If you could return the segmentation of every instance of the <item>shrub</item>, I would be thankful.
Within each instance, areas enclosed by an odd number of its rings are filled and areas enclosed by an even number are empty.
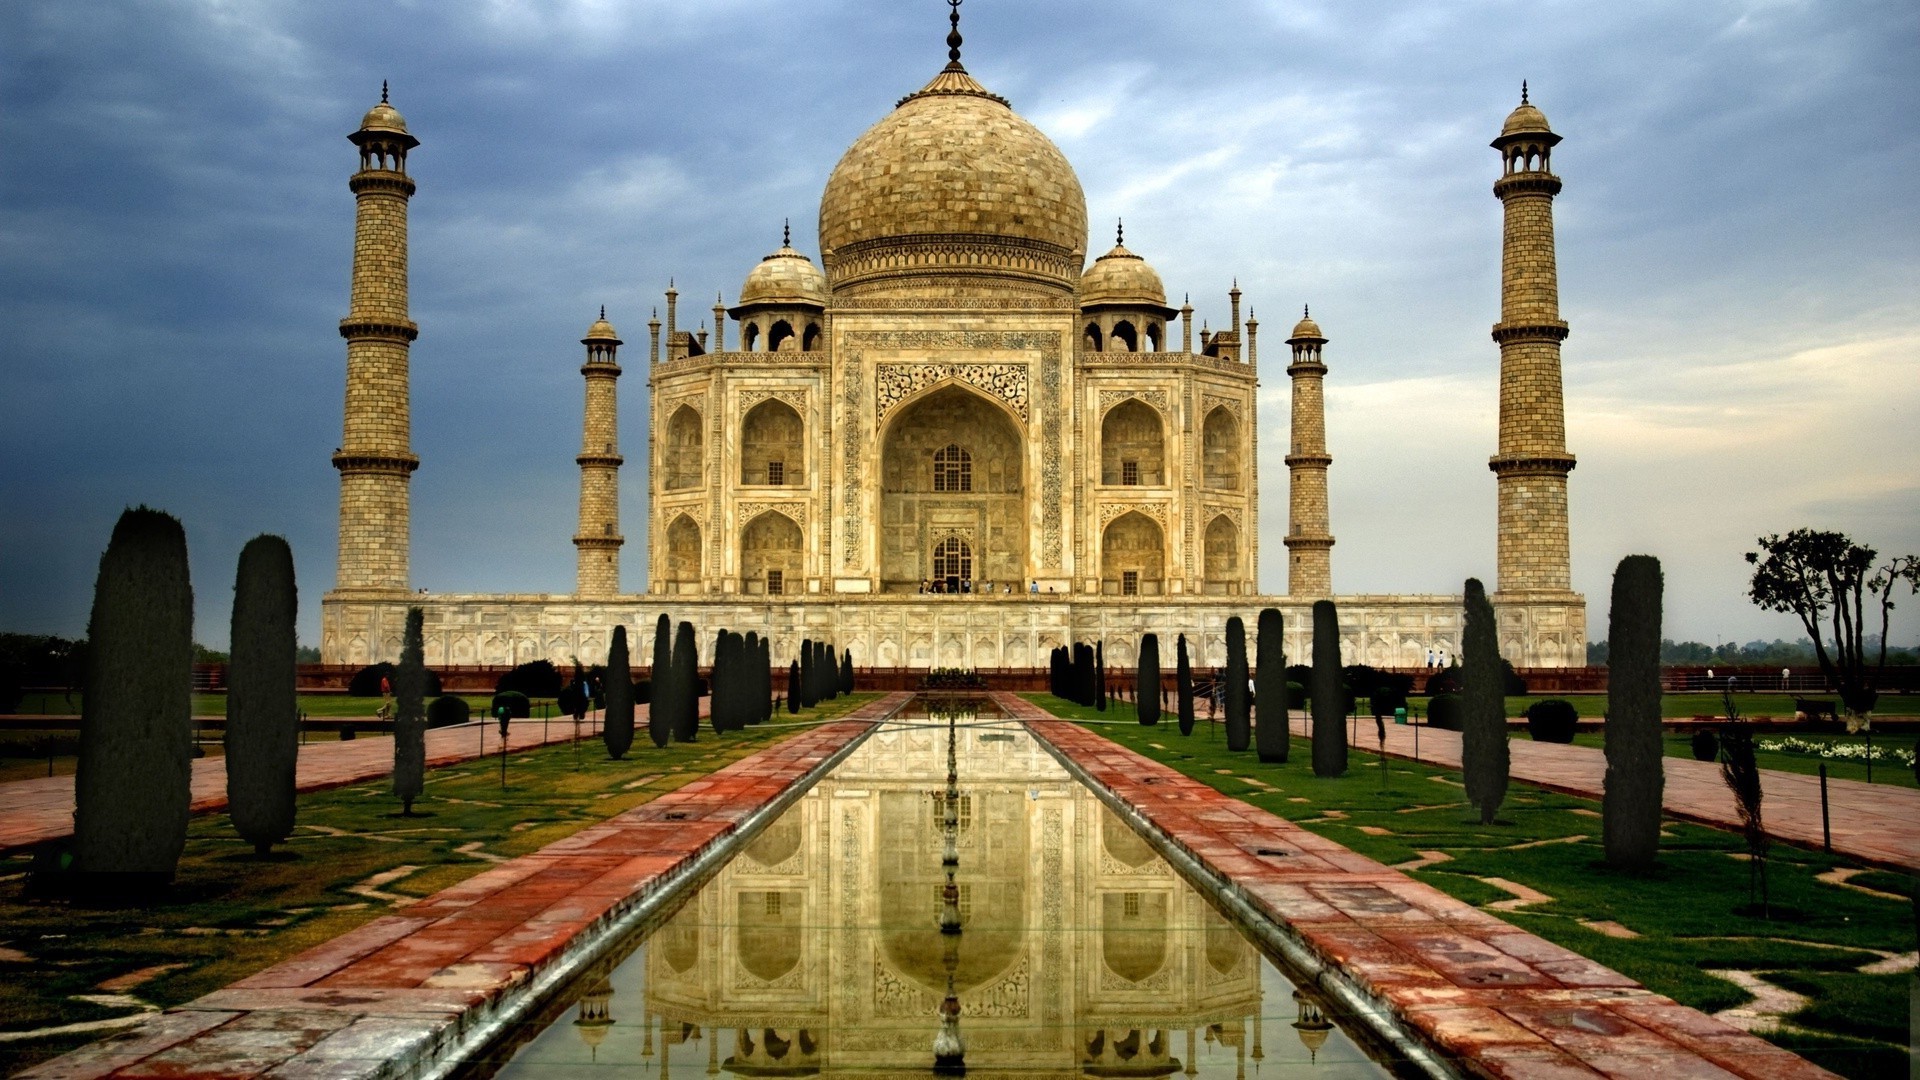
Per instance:
[[[123,512],[99,565],[88,633],[91,656],[87,666],[75,787],[73,870],[85,874],[109,874],[143,891],[170,882],[186,839],[194,736],[191,718],[192,597],[185,534],[176,518],[143,506]]]
[[[509,719],[522,719],[530,717],[531,705],[529,698],[524,694],[517,691],[503,691],[495,694],[490,701],[489,718],[498,718],[503,707],[507,710],[506,714]]]
[[[1564,744],[1570,744],[1573,740],[1578,720],[1577,709],[1569,702],[1558,699],[1545,699],[1534,703],[1527,708],[1526,717],[1529,735],[1534,741]]]
[[[1176,685],[1178,726],[1182,735],[1190,735],[1195,724],[1194,688],[1188,651],[1185,637],[1183,633],[1177,637],[1177,658]]]
[[[786,701],[789,715],[797,715],[801,708],[796,692],[801,682],[802,674],[799,661],[796,659],[791,661],[788,671]]]
[[[673,663],[675,689],[674,712],[672,719],[673,735],[677,742],[693,742],[697,740],[699,686],[697,644],[694,630],[690,622],[682,621],[677,626],[674,642]]]
[[[1157,725],[1160,718],[1160,690],[1161,680],[1159,650],[1157,635],[1152,633],[1143,635],[1140,647],[1135,698],[1136,715],[1140,725]]]
[[[401,656],[393,682],[395,694],[393,792],[402,802],[402,816],[411,816],[411,805],[424,789],[425,756],[424,735],[426,724],[424,699],[427,683],[427,673],[423,663],[423,609],[411,606],[407,611]]]
[[[538,660],[518,665],[499,678],[495,692],[516,691],[532,698],[557,698],[565,685],[562,676],[552,663],[546,660]]]
[[[1096,671],[1095,706],[1097,711],[1106,711],[1108,704],[1108,688],[1107,684],[1108,674],[1104,661],[1104,640],[1097,640],[1095,644],[1095,659],[1094,664]]]
[[[605,686],[605,711],[602,728],[603,742],[611,759],[620,761],[631,748],[635,731],[634,696],[631,675],[631,663],[626,628],[622,625],[614,628],[609,648]]]
[[[1429,697],[1437,697],[1444,694],[1458,695],[1463,688],[1461,670],[1458,665],[1451,665],[1429,676],[1424,686],[1424,694]]]
[[[1460,695],[1448,693],[1433,697],[1429,703],[1427,724],[1433,728],[1458,732],[1463,731],[1463,703]]]
[[[1482,824],[1493,824],[1508,783],[1510,748],[1506,730],[1504,693],[1495,616],[1481,581],[1468,578],[1465,589],[1465,616],[1463,635],[1465,674],[1462,714],[1462,772],[1468,798],[1480,811]]]
[[[853,663],[851,659],[850,649],[842,651],[839,688],[842,693],[849,694],[853,693],[855,688],[855,677]]]
[[[1227,749],[1233,752],[1245,752],[1250,744],[1250,710],[1247,660],[1244,623],[1239,616],[1231,616],[1226,626],[1227,662],[1225,694],[1225,720]]]
[[[287,542],[279,536],[259,536],[248,543],[239,556],[231,621],[226,727],[224,735],[229,813],[236,831],[263,856],[291,833],[295,818],[295,775],[299,736],[295,654],[297,594],[293,558]]]
[[[1397,710],[1406,709],[1408,702],[1408,689],[1390,685],[1381,685],[1373,688],[1368,694],[1371,713],[1376,719],[1393,716]]]
[[[363,667],[349,682],[348,695],[359,697],[380,697],[397,692],[396,665],[390,662],[381,662]],[[438,697],[442,692],[442,684],[438,675],[428,670],[425,674],[426,682],[425,695]],[[382,689],[383,681],[387,689]]]
[[[1287,708],[1292,709],[1305,709],[1308,701],[1308,695],[1304,684],[1298,681],[1290,681],[1286,683]]]
[[[800,703],[802,707],[811,708],[817,703],[816,692],[818,680],[815,670],[816,651],[810,638],[802,641],[798,660],[800,667]]]
[[[427,707],[427,727],[434,728],[459,725],[469,722],[471,718],[471,708],[464,698],[451,695],[444,695],[434,699]]]
[[[1691,738],[1691,752],[1696,761],[1711,762],[1717,759],[1719,747],[1717,734],[1709,729],[1701,729],[1694,732]]]
[[[1663,577],[1658,559],[1643,555],[1623,557],[1614,574],[1609,621],[1609,684],[1605,745],[1607,766],[1603,791],[1603,838],[1607,865],[1624,870],[1651,867],[1657,855],[1664,786],[1663,741],[1659,661],[1661,642]]]
[[[663,748],[670,742],[672,734],[672,712],[675,692],[672,665],[671,621],[665,613],[657,620],[652,656],[652,667],[650,671],[648,736],[657,748]]]
[[[1319,600],[1314,603],[1312,611],[1313,627],[1311,702],[1313,771],[1317,777],[1334,777],[1343,775],[1347,768],[1346,691],[1341,682],[1337,612],[1332,600]]]
[[[1285,683],[1286,679],[1282,615],[1277,608],[1264,608],[1258,615],[1256,626],[1256,687],[1254,697],[1257,720],[1254,733],[1258,760],[1267,763],[1286,763],[1290,755],[1290,726],[1286,709]]]

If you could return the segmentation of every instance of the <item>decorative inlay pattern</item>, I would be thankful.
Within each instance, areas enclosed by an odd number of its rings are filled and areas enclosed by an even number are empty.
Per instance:
[[[1145,390],[1102,390],[1099,394],[1099,414],[1103,417],[1112,407],[1129,398],[1136,398],[1157,409],[1164,417],[1170,410],[1169,399],[1166,391],[1162,389],[1149,389]]]
[[[770,511],[782,514],[794,522],[804,535],[808,516],[806,503],[798,501],[768,502],[757,501],[737,502],[735,520],[742,527],[750,523],[762,513]]]
[[[1236,399],[1205,393],[1202,397],[1201,419],[1210,414],[1217,407],[1225,407],[1237,420],[1241,418],[1241,403]]]
[[[1000,399],[1024,422],[1028,421],[1028,373],[1026,364],[891,363],[876,365],[875,421],[879,421],[898,403],[926,388],[950,379],[974,386]]]
[[[1098,522],[1101,530],[1118,517],[1130,512],[1138,512],[1157,522],[1165,530],[1168,519],[1168,509],[1166,504],[1161,502],[1103,502],[1100,507]]]
[[[789,390],[749,390],[740,392],[737,397],[737,414],[742,415],[760,402],[772,398],[790,404],[803,419],[807,416],[807,391],[803,389]]]
[[[1242,510],[1235,506],[1209,505],[1205,507],[1203,516],[1209,525],[1215,517],[1224,515],[1244,534],[1244,520]]]
[[[864,383],[862,354],[857,350],[849,352],[846,368],[847,374],[841,395],[842,403],[841,418],[839,426],[843,443],[842,520],[842,566],[850,569],[858,564],[860,554],[861,524],[859,509],[862,503],[863,487],[860,447],[863,440],[858,423]]]
[[[1047,567],[1062,567],[1062,522],[1063,484],[1061,460],[1061,431],[1065,421],[1062,411],[1062,360],[1057,337],[1049,336],[1049,344],[1042,349],[1042,391],[1041,398],[1043,441],[1042,491],[1042,540],[1043,562]]]

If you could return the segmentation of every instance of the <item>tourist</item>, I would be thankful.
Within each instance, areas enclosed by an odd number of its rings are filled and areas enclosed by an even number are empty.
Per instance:
[[[1030,594],[1037,594],[1039,590],[1038,587],[1037,579],[1030,581]]]

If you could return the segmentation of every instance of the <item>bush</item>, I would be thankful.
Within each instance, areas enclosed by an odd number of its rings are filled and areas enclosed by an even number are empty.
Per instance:
[[[1408,689],[1390,685],[1381,685],[1373,688],[1368,695],[1370,704],[1371,713],[1376,719],[1393,716],[1396,710],[1406,708],[1408,701]]]
[[[605,713],[602,732],[603,742],[611,759],[618,760],[624,757],[633,744],[635,732],[634,692],[631,677],[631,664],[626,629],[623,625],[615,627],[609,648],[605,686]]]
[[[427,708],[427,727],[432,728],[451,726],[467,723],[471,720],[471,708],[461,696],[445,695],[434,699]]]
[[[1226,627],[1226,645],[1227,649],[1226,684],[1224,695],[1226,739],[1227,749],[1231,752],[1245,752],[1251,742],[1249,676],[1244,623],[1238,615],[1229,618]]]
[[[1463,730],[1463,702],[1459,695],[1448,693],[1431,698],[1429,705],[1427,724],[1434,728],[1458,732]]]
[[[489,717],[498,717],[503,706],[507,709],[507,716],[511,719],[520,719],[529,718],[531,713],[530,701],[526,694],[516,691],[503,691],[495,694],[491,700],[489,710]]]
[[[1714,731],[1707,729],[1699,729],[1691,737],[1691,750],[1695,761],[1710,762],[1717,760],[1719,748],[1718,738]]]
[[[1290,680],[1286,683],[1287,708],[1292,709],[1306,709],[1308,698],[1305,686],[1302,682]]]
[[[678,692],[672,665],[671,621],[668,615],[662,613],[656,624],[648,691],[649,713],[647,729],[649,737],[657,748],[664,748],[671,739],[676,697]]]
[[[348,695],[358,697],[383,697],[397,692],[396,665],[390,662],[380,662],[363,668],[353,676],[348,685]],[[437,674],[425,670],[426,686],[424,693],[428,696],[436,696],[442,693],[441,681]],[[387,689],[383,691],[382,684],[384,679]]]
[[[1603,786],[1603,845],[1608,866],[1618,869],[1643,869],[1653,865],[1657,857],[1663,808],[1664,772],[1664,742],[1659,661],[1664,585],[1660,561],[1652,556],[1630,555],[1621,560],[1614,575],[1609,616],[1609,687],[1604,753],[1607,765]]]
[[[496,693],[510,691],[517,692],[531,698],[557,698],[564,687],[564,680],[559,672],[549,660],[538,660],[519,665],[500,677],[496,685]]]
[[[1506,728],[1505,687],[1500,676],[1505,663],[1498,651],[1496,616],[1480,580],[1468,578],[1464,589],[1463,658],[1466,684],[1462,696],[1463,737],[1461,743],[1461,771],[1468,799],[1479,810],[1482,824],[1494,824],[1509,782],[1510,745]]]
[[[1161,676],[1157,634],[1148,633],[1143,636],[1140,647],[1135,694],[1136,717],[1141,725],[1157,725],[1160,718]]]
[[[1348,758],[1347,731],[1343,718],[1351,709],[1351,694],[1341,682],[1337,613],[1336,605],[1330,600],[1318,600],[1312,607],[1312,672],[1310,685],[1312,762],[1314,774],[1320,777],[1336,777],[1345,774]]]
[[[1457,664],[1445,668],[1428,677],[1424,687],[1424,694],[1429,697],[1437,697],[1443,695],[1458,695],[1463,688],[1460,668]]]
[[[1559,699],[1548,699],[1535,702],[1526,711],[1528,733],[1534,741],[1564,744],[1571,744],[1575,733],[1578,719],[1577,709],[1570,703]]]
[[[1256,623],[1255,705],[1257,721],[1254,733],[1257,758],[1264,763],[1286,763],[1290,754],[1290,728],[1285,702],[1286,663],[1283,647],[1283,617],[1277,608],[1265,608],[1260,611]]]
[[[425,700],[428,674],[423,664],[423,609],[411,606],[407,611],[401,658],[393,679],[395,702],[393,741],[393,792],[402,802],[402,816],[412,816],[411,806],[424,789],[425,769],[424,731],[426,727]]]
[[[295,622],[297,599],[293,557],[285,539],[275,536],[260,536],[247,543],[239,558],[231,620],[231,661],[228,678],[227,723],[224,735],[229,813],[236,831],[263,856],[291,833],[295,818],[295,767],[300,739],[295,672]]]

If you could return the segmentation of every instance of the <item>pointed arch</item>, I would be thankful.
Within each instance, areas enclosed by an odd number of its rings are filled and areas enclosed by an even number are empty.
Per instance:
[[[1104,595],[1163,595],[1166,555],[1164,533],[1159,523],[1137,511],[1130,511],[1117,517],[1103,530],[1101,548],[1101,590]]]
[[[682,513],[675,517],[666,530],[666,551],[662,566],[663,583],[667,592],[698,592],[701,578],[702,556],[701,528],[689,515]]]
[[[757,515],[743,529],[741,535],[741,591],[748,594],[781,595],[801,591],[804,568],[804,539],[798,524],[784,513],[768,509]]]
[[[805,486],[804,423],[798,411],[781,399],[769,398],[752,407],[743,419],[741,429],[741,485]]]
[[[1203,484],[1206,488],[1237,491],[1242,487],[1242,438],[1238,419],[1229,408],[1220,404],[1207,413],[1203,426],[1203,447],[1202,462]]]
[[[701,486],[703,479],[703,427],[701,413],[690,404],[683,404],[673,413],[666,426],[666,438],[663,453],[664,490],[682,490]]]
[[[1203,541],[1205,592],[1212,595],[1232,594],[1239,591],[1241,571],[1239,528],[1224,513],[1214,517],[1207,526]]]
[[[1167,482],[1165,471],[1165,427],[1159,411],[1137,398],[1129,398],[1110,409],[1101,422],[1101,483],[1109,485],[1142,486],[1164,486]]]
[[[804,330],[801,348],[803,352],[812,352],[819,351],[822,333],[819,323],[808,322]]]
[[[1086,326],[1083,333],[1083,345],[1086,352],[1099,352],[1103,350],[1103,337],[1098,324],[1089,322]]]
[[[1110,351],[1121,352],[1138,352],[1138,334],[1133,323],[1127,320],[1122,320],[1115,323],[1109,336],[1110,342]]]
[[[767,351],[776,352],[786,350],[791,351],[798,349],[798,341],[791,345],[786,344],[794,338],[795,332],[791,323],[783,318],[775,321],[769,329],[767,339]]]

